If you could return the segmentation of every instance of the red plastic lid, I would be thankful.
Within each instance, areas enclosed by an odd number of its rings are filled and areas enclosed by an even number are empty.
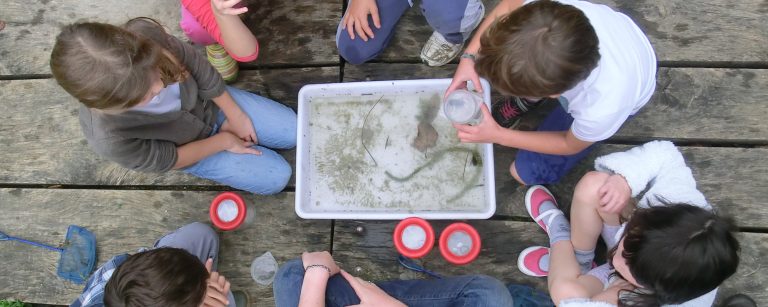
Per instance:
[[[441,234],[439,240],[439,248],[443,257],[449,262],[456,265],[464,265],[474,260],[479,254],[481,247],[481,240],[477,231],[471,226],[465,223],[458,222],[460,223],[454,223],[445,228]],[[458,231],[462,231],[469,235],[472,241],[472,245],[469,252],[466,255],[460,256],[453,254],[448,248],[447,241],[451,234]]]
[[[210,205],[209,214],[212,223],[218,228],[225,231],[233,230],[239,227],[245,219],[246,215],[246,207],[244,201],[240,195],[232,192],[225,192],[216,196]],[[231,200],[235,202],[238,210],[237,215],[233,220],[226,222],[222,220],[217,213],[218,208],[224,200]]]
[[[427,221],[423,219],[415,217],[411,217],[401,221],[396,227],[393,234],[393,238],[394,244],[398,252],[404,256],[410,258],[419,258],[424,256],[433,248],[435,236],[433,229]],[[402,240],[403,231],[409,226],[417,226],[424,230],[426,237],[423,245],[418,249],[411,249],[405,246]]]

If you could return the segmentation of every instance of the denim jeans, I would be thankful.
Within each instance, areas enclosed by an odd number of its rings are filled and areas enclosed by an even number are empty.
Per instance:
[[[340,24],[337,30],[336,42],[340,55],[351,64],[361,64],[374,58],[384,50],[393,36],[395,27],[399,20],[410,6],[410,0],[376,0],[381,24],[381,28],[375,28],[372,18],[368,15],[368,24],[374,34],[374,38],[369,38],[367,42],[362,40],[356,32],[354,40],[350,38],[346,29],[341,28],[345,25]],[[421,0],[421,11],[432,28],[443,36],[449,43],[458,44],[464,42],[472,31],[477,21],[483,17],[484,9],[482,1],[478,0]]]
[[[513,305],[512,297],[506,287],[497,279],[482,275],[468,275],[462,276],[431,280],[398,280],[375,283],[385,292],[410,307],[431,306],[499,306],[504,307]],[[278,272],[273,287],[276,307],[293,307],[298,306],[304,274],[303,264],[299,258],[284,264]],[[360,300],[345,278],[338,274],[330,278],[326,290],[326,306],[346,306],[359,304]]]
[[[237,104],[250,118],[255,129],[258,140],[258,145],[253,146],[261,151],[262,155],[244,154],[238,154],[227,151],[222,151],[205,158],[183,170],[188,173],[256,194],[277,194],[288,184],[292,174],[292,168],[282,156],[270,148],[277,149],[288,149],[296,146],[296,113],[286,106],[264,97],[228,86],[227,90]],[[223,112],[219,112],[217,123],[212,134],[216,134],[226,118]]]

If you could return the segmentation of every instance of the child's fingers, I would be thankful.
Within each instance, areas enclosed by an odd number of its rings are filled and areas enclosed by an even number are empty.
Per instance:
[[[245,150],[245,153],[257,155],[262,155],[262,152],[260,150],[253,148],[250,147]]]
[[[209,286],[206,292],[206,303],[210,306],[227,306],[228,304],[227,293]]]
[[[242,8],[231,8],[224,10],[223,14],[224,13],[230,15],[239,15],[247,12],[249,8],[245,7],[240,7]]]
[[[362,19],[357,19],[355,23],[355,32],[357,33],[358,37],[362,39],[367,42],[368,38],[366,35],[365,30],[364,32],[362,23],[367,23],[367,21],[363,21]]]
[[[365,32],[368,37],[373,38],[374,38],[374,35],[372,30],[368,22],[366,22],[362,24],[362,28],[364,32]]]
[[[476,91],[482,93],[483,91],[482,85],[481,85],[479,77],[473,77],[472,80],[471,80]]]
[[[210,273],[212,269],[213,260],[212,258],[208,258],[205,263],[205,267],[208,272]]]
[[[370,13],[375,27],[379,29],[381,28],[381,26],[378,9],[375,5],[373,8],[372,6]]]
[[[356,277],[355,277],[343,270],[339,271],[342,275],[348,282],[358,296],[363,289],[361,281]]]
[[[350,37],[350,39],[354,40],[355,38],[354,29],[354,25],[355,19],[352,17],[350,17],[346,25],[346,29]]]

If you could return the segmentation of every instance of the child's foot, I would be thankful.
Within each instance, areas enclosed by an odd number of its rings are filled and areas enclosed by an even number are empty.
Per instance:
[[[494,119],[500,126],[507,128],[514,127],[522,115],[536,108],[548,99],[546,98],[533,101],[528,99],[515,96],[505,96],[493,103],[492,106],[491,112]]]
[[[221,75],[226,82],[232,82],[236,80],[239,68],[236,61],[231,57],[221,45],[216,44],[206,46],[207,59],[211,64]]]
[[[464,43],[454,44],[449,42],[439,33],[435,31],[425,44],[420,55],[422,62],[423,62],[430,66],[441,66],[446,64],[456,57],[461,51]]]
[[[556,201],[553,195],[544,187],[539,185],[536,185],[529,188],[525,196],[525,205],[528,213],[533,219],[548,235],[550,239],[550,245],[561,240],[570,240],[570,225],[563,212],[558,209]]]
[[[544,277],[548,275],[549,257],[549,248],[538,246],[535,246],[524,249],[520,254],[518,258],[518,269],[523,273],[530,276],[539,277]]]

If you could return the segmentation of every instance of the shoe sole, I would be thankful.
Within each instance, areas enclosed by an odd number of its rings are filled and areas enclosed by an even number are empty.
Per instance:
[[[536,221],[533,215],[532,210],[531,198],[533,193],[538,188],[539,188],[543,189],[552,199],[556,199],[555,198],[551,192],[543,186],[541,185],[534,185],[529,188],[526,193],[525,198],[524,200],[526,209],[529,215],[539,227],[547,233],[548,233],[546,229]],[[557,206],[556,202],[555,205]]]
[[[525,249],[521,252],[518,258],[517,263],[518,268],[523,274],[534,277],[545,277],[548,275],[541,275],[534,272],[530,270],[525,267],[524,262],[525,255],[526,255],[534,250],[541,249],[539,248],[544,248],[546,247],[538,246],[533,246]]]

